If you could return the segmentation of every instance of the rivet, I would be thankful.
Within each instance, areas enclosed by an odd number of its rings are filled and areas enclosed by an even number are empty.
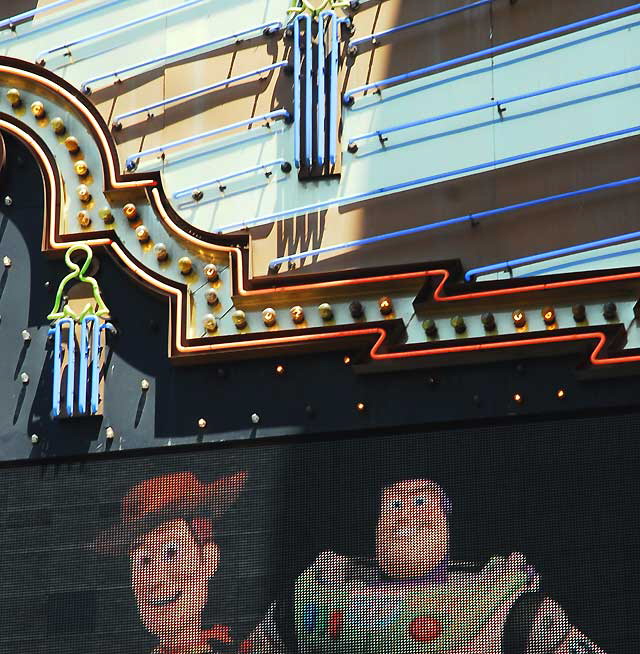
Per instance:
[[[30,439],[32,444],[37,444],[39,441],[39,436],[35,433],[31,435]]]
[[[105,435],[108,440],[113,440],[115,436],[115,432],[113,428],[110,426],[108,427],[107,427],[105,431]]]
[[[6,256],[4,256],[3,259],[3,265],[7,268],[11,267],[12,265],[12,261],[10,257]]]
[[[146,379],[142,379],[141,382],[140,386],[142,391],[148,391],[150,387],[150,384],[148,380]]]
[[[251,416],[251,420],[253,424],[258,424],[260,421],[260,417],[257,413],[253,413]]]
[[[31,340],[31,335],[29,331],[25,329],[26,330],[22,330],[21,334],[23,341],[28,342]]]
[[[4,199],[4,203],[6,207],[12,206],[13,202],[13,198],[12,200],[11,196],[7,195]]]
[[[207,421],[203,418],[200,418],[198,421],[198,427],[201,429],[205,429],[207,425]]]
[[[28,384],[30,380],[29,374],[25,372],[22,372],[20,375],[20,379],[23,384]]]

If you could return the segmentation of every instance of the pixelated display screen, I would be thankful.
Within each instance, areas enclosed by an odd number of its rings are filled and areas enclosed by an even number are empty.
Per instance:
[[[0,480],[2,532],[0,653],[116,653],[198,654],[208,652],[331,654],[552,654],[631,653],[640,651],[638,597],[640,414],[483,426],[424,433],[365,434],[326,438],[259,440],[59,462],[5,465]]]

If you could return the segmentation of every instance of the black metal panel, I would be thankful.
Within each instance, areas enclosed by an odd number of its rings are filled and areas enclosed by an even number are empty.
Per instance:
[[[18,142],[7,137],[8,165],[0,191],[0,257],[11,258],[11,266],[0,269],[0,459],[33,458],[230,439],[366,430],[403,425],[439,424],[462,420],[482,420],[521,415],[577,414],[594,408],[637,406],[636,381],[630,377],[581,381],[574,374],[580,359],[574,356],[370,375],[359,375],[342,360],[345,353],[328,353],[287,359],[241,362],[220,366],[173,367],[167,359],[167,304],[137,287],[105,253],[98,253],[101,265],[97,276],[119,332],[107,352],[104,417],[58,420],[50,418],[52,363],[46,316],[52,306],[55,287],[67,271],[61,261],[48,259],[40,251],[42,223],[42,181],[34,160]],[[107,441],[104,430],[111,425],[116,438]],[[32,340],[24,341],[20,332],[27,328]],[[141,380],[150,380],[150,390],[142,391]],[[29,383],[21,383],[21,372],[29,374]],[[204,430],[198,427],[200,417],[208,422]],[[276,365],[284,365],[284,374],[276,374]],[[514,402],[514,393],[522,395],[523,403]],[[556,396],[560,387],[566,392],[562,400]],[[40,439],[35,445],[30,441],[33,433]],[[6,206],[4,196],[11,197],[11,206]],[[364,411],[357,410],[358,402],[364,403]]]

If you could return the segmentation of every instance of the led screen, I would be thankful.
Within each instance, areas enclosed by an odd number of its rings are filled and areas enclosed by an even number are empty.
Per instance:
[[[7,465],[0,478],[2,532],[0,652],[197,654],[208,652],[331,654],[513,654],[638,653],[638,476],[640,416],[609,416],[560,421],[477,426],[429,433],[362,434],[300,440],[286,439],[228,443],[188,450],[168,450],[122,455],[112,454],[75,461]]]

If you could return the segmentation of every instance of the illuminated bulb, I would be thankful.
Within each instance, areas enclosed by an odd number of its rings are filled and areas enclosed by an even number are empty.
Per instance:
[[[517,309],[512,312],[512,319],[514,324],[516,328],[521,328],[525,327],[527,323],[526,314],[521,309]]]
[[[262,318],[265,326],[270,327],[274,326],[276,322],[277,317],[276,312],[273,308],[265,308],[262,312]]]
[[[432,319],[427,319],[423,321],[422,326],[427,336],[432,337],[436,337],[438,334],[438,330],[436,322]]]
[[[496,325],[494,313],[488,312],[487,313],[483,313],[481,317],[481,321],[483,325],[485,330],[489,332],[496,330]]]
[[[78,176],[83,177],[87,175],[89,171],[88,166],[84,160],[78,160],[74,165],[74,171]]]
[[[572,307],[572,312],[575,322],[586,322],[586,310],[585,306],[581,304],[577,304]]]
[[[145,243],[149,241],[150,237],[148,229],[143,225],[139,225],[135,231],[137,239],[142,243]]]
[[[105,224],[110,224],[114,222],[114,217],[112,211],[108,208],[104,208],[99,210],[99,216]]]
[[[212,306],[217,304],[219,300],[218,301],[218,296],[215,290],[213,289],[208,289],[205,293],[205,297],[207,304]]]
[[[513,399],[515,403],[521,404],[523,401],[521,394],[517,393],[516,392],[513,396]]]
[[[453,317],[450,322],[451,325],[454,329],[457,334],[462,334],[466,332],[466,325],[465,321],[463,317],[458,315]]]
[[[51,127],[56,135],[62,136],[66,132],[66,128],[62,118],[56,117],[51,120]]]
[[[188,257],[181,257],[178,261],[178,267],[180,271],[183,275],[187,275],[191,273],[192,269],[192,260]]]
[[[31,104],[31,111],[35,118],[40,119],[45,118],[46,112],[43,103],[39,101],[36,101]]]
[[[238,309],[238,310],[234,311],[232,315],[232,320],[237,329],[243,329],[247,326],[246,315],[244,311]]]
[[[79,153],[80,147],[78,140],[74,136],[70,136],[65,139],[64,145],[71,154]]]
[[[364,403],[362,402],[358,402],[356,405],[356,407],[359,412],[363,412],[364,411],[366,407]]]
[[[203,271],[208,281],[213,282],[218,279],[218,273],[217,269],[215,265],[210,263],[204,267]]]
[[[80,200],[85,203],[89,202],[91,199],[91,194],[88,187],[82,184],[77,187],[77,193]]]
[[[157,261],[162,262],[168,260],[168,251],[166,245],[163,243],[157,243],[154,247],[154,251]]]
[[[92,221],[90,216],[87,211],[81,210],[83,211],[78,212],[77,217],[78,222],[82,228],[86,228],[90,226]]]
[[[554,325],[556,322],[556,317],[555,310],[551,307],[546,307],[542,309],[541,314],[545,325],[550,326]]]
[[[105,435],[108,440],[113,440],[115,436],[115,432],[113,428],[110,426],[108,427],[107,427],[105,431]]]
[[[351,363],[351,358],[349,355],[345,355],[343,359],[344,364],[346,365],[350,365]]]
[[[22,104],[21,95],[17,89],[13,88],[7,91],[6,96],[8,100],[13,108],[18,108]]]
[[[198,421],[198,427],[201,429],[205,429],[207,425],[207,421],[203,418],[200,418]]]
[[[3,264],[5,268],[7,268],[11,267],[12,263],[11,257],[5,256],[3,258]]]
[[[126,218],[130,221],[134,221],[138,216],[138,212],[136,206],[132,203],[127,203],[123,208],[123,212]]]
[[[393,311],[393,305],[392,301],[389,297],[385,296],[378,300],[378,304],[381,315],[390,315]]]
[[[301,306],[297,305],[290,309],[290,314],[292,319],[295,324],[300,324],[304,322],[305,318],[304,310]]]
[[[203,321],[203,325],[206,331],[211,333],[217,331],[217,321],[215,317],[211,314],[205,314]]]
[[[349,305],[350,316],[354,319],[358,319],[363,317],[364,313],[364,309],[362,303],[356,300],[357,301],[352,301]]]
[[[613,302],[607,302],[603,307],[603,317],[607,320],[615,320],[617,317],[617,305]]]
[[[566,394],[564,390],[565,389],[560,389],[557,391],[557,395],[558,399],[564,399]]]
[[[142,379],[141,382],[141,390],[146,392],[147,391],[149,390],[150,386],[150,384],[148,380],[146,379]]]
[[[285,371],[285,369],[283,365],[280,364],[276,366],[276,374],[281,375],[283,375]]]
[[[319,313],[322,320],[327,321],[331,320],[333,317],[333,311],[331,305],[328,303],[321,303],[318,308]]]

